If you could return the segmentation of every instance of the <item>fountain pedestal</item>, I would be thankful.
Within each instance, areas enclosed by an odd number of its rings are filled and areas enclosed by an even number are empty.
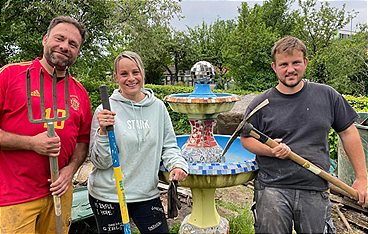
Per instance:
[[[243,184],[253,179],[258,168],[253,154],[243,148],[240,143],[240,139],[238,137],[231,146],[226,154],[226,163],[189,163],[189,174],[186,180],[178,184],[182,187],[190,187],[192,194],[192,209],[191,214],[187,215],[183,221],[180,228],[179,233],[184,234],[195,234],[210,233],[214,234],[223,233],[228,233],[229,228],[229,224],[227,220],[219,215],[215,203],[215,194],[216,188],[220,188],[239,185]],[[231,136],[217,135],[213,135],[220,148],[224,147]],[[183,136],[177,136],[177,141],[180,148],[189,140],[188,134]],[[169,174],[162,166],[161,171],[161,180],[169,182]]]
[[[186,234],[199,233],[229,233],[229,223],[226,219],[221,217],[218,213],[215,204],[215,194],[216,188],[203,189],[197,188],[191,188],[193,205],[192,208],[192,213],[185,218],[182,223],[180,229],[180,233]]]

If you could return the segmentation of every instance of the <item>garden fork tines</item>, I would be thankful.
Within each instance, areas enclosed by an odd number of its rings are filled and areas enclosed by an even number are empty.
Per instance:
[[[48,137],[55,137],[54,124],[58,121],[63,121],[69,118],[69,103],[68,99],[69,95],[69,76],[68,69],[66,69],[65,76],[65,112],[64,116],[59,117],[58,114],[56,83],[57,83],[57,77],[55,67],[54,69],[52,79],[52,92],[53,98],[52,103],[53,117],[51,117],[51,110],[47,117],[46,114],[45,109],[44,74],[41,68],[40,73],[40,85],[39,89],[40,94],[40,98],[41,118],[37,119],[33,118],[32,106],[31,87],[31,82],[30,71],[27,69],[26,80],[28,112],[28,118],[31,123],[37,124],[42,123],[47,124],[47,133]],[[56,234],[63,233],[62,222],[60,197],[56,195],[53,196],[55,210],[56,220]],[[58,161],[57,157],[49,157],[50,166],[51,180],[53,183],[58,178],[59,172]]]

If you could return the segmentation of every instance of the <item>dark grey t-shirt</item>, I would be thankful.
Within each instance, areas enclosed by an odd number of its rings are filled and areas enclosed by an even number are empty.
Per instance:
[[[343,96],[327,85],[304,81],[305,85],[297,94],[287,95],[280,93],[276,88],[272,88],[259,95],[251,102],[246,111],[245,116],[259,104],[266,99],[269,99],[269,104],[257,112],[249,121],[256,128],[273,139],[280,138],[291,148],[291,150],[326,171],[328,171],[330,166],[328,140],[328,134],[331,127],[337,132],[341,132],[353,124],[358,115],[343,97]],[[298,165],[290,160],[284,160],[271,157],[257,155],[256,160],[260,167],[257,178],[260,182],[268,186],[313,190],[322,191],[328,188],[327,182],[311,172]],[[242,136],[246,136],[243,131]]]

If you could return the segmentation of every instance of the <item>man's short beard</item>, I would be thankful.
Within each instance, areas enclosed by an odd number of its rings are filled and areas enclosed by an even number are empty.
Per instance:
[[[299,80],[299,81],[295,83],[290,85],[291,84],[287,84],[287,82],[283,80],[280,79],[280,82],[287,87],[292,88],[296,87],[302,80]]]
[[[61,71],[66,70],[67,67],[69,67],[74,63],[70,59],[63,61],[58,60],[51,55],[50,53],[46,53],[45,56],[45,58],[47,62],[51,67],[55,67],[57,71],[58,70]]]

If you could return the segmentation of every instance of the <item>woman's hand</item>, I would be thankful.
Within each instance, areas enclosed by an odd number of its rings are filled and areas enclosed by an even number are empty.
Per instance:
[[[115,121],[115,117],[113,117],[117,114],[114,112],[112,112],[108,110],[105,109],[101,111],[97,114],[97,119],[99,123],[100,128],[99,133],[101,135],[107,135],[107,132],[106,127],[109,126],[114,125]]]
[[[187,176],[187,174],[183,169],[179,168],[175,168],[170,171],[169,180],[172,181],[176,181],[180,182],[185,180]]]

